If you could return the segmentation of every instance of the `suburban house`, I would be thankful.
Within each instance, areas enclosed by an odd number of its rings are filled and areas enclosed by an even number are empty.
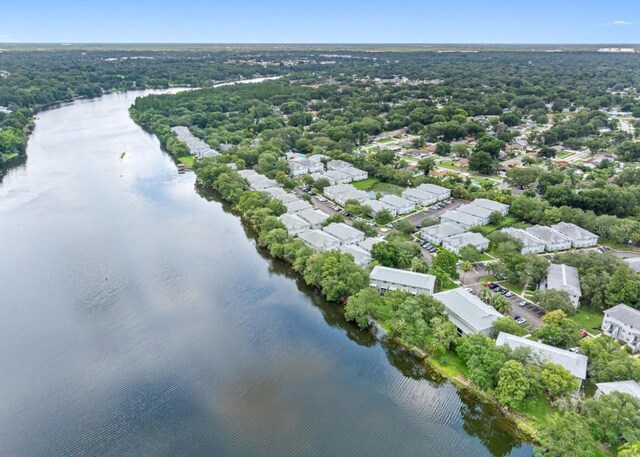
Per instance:
[[[501,229],[502,232],[507,234],[521,242],[523,246],[521,250],[521,254],[540,253],[544,252],[546,247],[545,243],[543,241],[524,230],[509,227]]]
[[[545,249],[548,251],[556,251],[570,249],[571,247],[571,240],[560,233],[548,227],[539,225],[535,225],[526,229],[526,232],[542,240],[545,244]]]
[[[341,171],[335,170],[329,170],[321,174],[321,177],[327,179],[332,185],[341,184],[347,184],[353,181],[353,178],[349,175]]]
[[[357,245],[370,253],[374,245],[381,242],[385,242],[385,241],[384,237],[370,237],[359,243]]]
[[[295,161],[292,161],[288,162],[288,167],[289,175],[293,177],[309,174],[309,168],[302,163],[303,162]]]
[[[451,190],[447,188],[440,186],[432,184],[425,183],[418,186],[417,189],[437,195],[437,201],[448,199],[451,195]]]
[[[487,336],[491,336],[494,321],[503,316],[494,308],[486,304],[476,296],[468,292],[462,288],[457,288],[433,294],[433,297],[443,303],[448,318],[457,328],[460,335],[465,335],[481,333]]]
[[[310,203],[304,200],[298,199],[299,200],[292,201],[285,204],[288,214],[294,214],[307,209],[311,209],[314,207]]]
[[[329,234],[339,240],[341,244],[357,244],[365,239],[365,234],[357,229],[353,228],[346,224],[341,222],[337,223],[334,222],[322,228],[322,231]]]
[[[287,192],[283,189],[279,187],[272,187],[261,190],[267,193],[273,198],[280,200],[284,203],[287,203],[299,199],[294,193]]]
[[[614,339],[624,343],[630,347],[633,353],[640,351],[640,311],[639,311],[624,304],[620,304],[604,311],[604,318],[602,326],[603,333]]]
[[[338,170],[342,173],[350,176],[353,181],[360,181],[368,179],[368,172],[359,169],[351,166],[347,167],[344,167]]]
[[[356,245],[342,245],[339,247],[339,251],[346,254],[350,254],[353,256],[355,263],[365,268],[370,262],[371,264],[372,258],[370,253],[364,249]]]
[[[444,239],[452,236],[461,234],[465,232],[464,228],[457,224],[447,222],[423,228],[421,231],[422,238],[434,244],[441,245]]]
[[[429,295],[433,294],[435,286],[435,276],[431,275],[413,272],[376,265],[370,273],[370,285],[376,288],[382,293],[392,290],[401,290],[409,292],[415,295],[425,294]]]
[[[255,171],[250,169],[237,171],[239,172],[237,173],[249,183],[249,188],[253,190],[262,190],[273,187],[278,187],[281,185],[274,180],[273,180]]]
[[[579,302],[581,295],[581,291],[579,275],[577,268],[562,264],[551,264],[549,267],[546,281],[540,285],[540,289],[546,289],[566,291],[568,293],[574,307],[579,307]]]
[[[375,217],[380,211],[385,210],[389,211],[389,212],[394,218],[397,214],[397,208],[381,201],[375,200],[371,200],[366,203],[371,209],[371,215]]]
[[[478,218],[469,214],[461,212],[454,210],[449,210],[440,215],[440,221],[444,223],[453,223],[458,225],[465,230],[469,230],[470,228],[478,225],[482,225],[482,221]]]
[[[477,206],[490,210],[492,212],[496,212],[494,211],[500,212],[505,217],[509,212],[509,205],[508,205],[491,200],[482,198],[477,198],[471,202],[471,204]]]
[[[342,160],[332,160],[328,162],[327,163],[327,169],[330,170],[340,170],[343,168],[352,167],[354,166],[350,163]]]
[[[309,247],[314,250],[324,252],[339,248],[340,244],[340,241],[334,237],[320,230],[307,230],[296,235]]]
[[[433,204],[438,201],[438,195],[416,188],[406,188],[402,193],[402,197],[413,202],[418,205],[423,206],[428,206]]]
[[[592,233],[572,223],[561,222],[551,226],[552,229],[560,233],[571,240],[572,246],[575,248],[582,248],[596,246],[598,241],[598,235]]]
[[[335,199],[338,194],[350,191],[354,191],[357,190],[353,185],[349,184],[336,184],[338,185],[333,185],[323,188],[323,192],[325,196],[331,199]]]
[[[396,208],[396,212],[400,215],[409,213],[415,210],[415,203],[409,200],[399,197],[395,195],[386,195],[379,199],[380,203],[381,202]]]
[[[302,232],[302,231],[309,230],[310,226],[308,222],[302,219],[294,214],[284,214],[279,216],[279,220],[284,224],[287,230],[290,235],[296,235]]]
[[[339,184],[332,186],[326,187],[323,192],[329,198],[341,205],[344,206],[345,202],[349,200],[355,200],[366,204],[370,200],[368,192],[357,190],[352,184]]]
[[[640,399],[640,385],[636,381],[632,380],[628,380],[626,381],[610,382],[600,383],[596,383],[597,391],[596,389],[595,398],[597,399],[602,395],[606,395],[615,392],[625,393],[634,397]]]
[[[198,157],[208,157],[221,155],[220,153],[209,146],[206,142],[192,134],[188,127],[182,126],[175,126],[170,129],[176,134],[177,138],[185,143],[189,149],[190,153]]]
[[[497,346],[505,345],[513,349],[524,347],[529,348],[533,354],[543,361],[557,364],[563,367],[582,382],[586,377],[587,365],[588,359],[586,356],[573,352],[535,341],[522,337],[503,332],[500,332],[496,341]]]
[[[306,209],[296,213],[296,217],[297,216],[302,219],[308,223],[311,229],[321,229],[324,221],[329,218],[329,215],[320,210],[316,209]]]
[[[487,250],[489,245],[489,240],[479,233],[470,232],[466,232],[445,238],[442,242],[442,247],[447,250],[458,254],[461,248],[465,246],[470,245],[476,248],[480,252]]]
[[[469,214],[481,220],[481,225],[487,225],[490,221],[490,217],[493,212],[491,210],[475,205],[473,203],[462,205],[456,208],[457,211]]]

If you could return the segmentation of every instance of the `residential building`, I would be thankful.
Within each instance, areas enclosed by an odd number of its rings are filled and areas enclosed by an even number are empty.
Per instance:
[[[449,210],[440,215],[440,221],[444,223],[453,223],[458,225],[464,229],[464,230],[468,230],[473,227],[478,225],[482,225],[482,221],[478,218],[469,214],[461,212],[454,210]]]
[[[332,160],[328,162],[327,163],[327,169],[330,170],[340,170],[344,168],[350,167],[354,166],[350,163],[342,160]]]
[[[356,245],[342,245],[339,247],[339,251],[346,254],[350,254],[353,256],[355,263],[363,267],[367,266],[371,263],[372,259],[370,253],[364,249]]]
[[[535,225],[526,229],[526,232],[538,238],[544,242],[546,251],[554,251],[565,250],[571,248],[571,240],[560,233],[548,227],[539,225]]]
[[[501,231],[520,241],[523,246],[521,250],[521,254],[540,253],[544,252],[546,247],[545,243],[541,240],[523,229],[510,228],[503,228]]]
[[[438,201],[438,195],[416,188],[406,188],[402,193],[402,197],[413,202],[418,205],[423,206],[428,206],[433,204]]]
[[[447,222],[427,227],[421,230],[421,234],[422,238],[434,244],[441,245],[444,239],[452,236],[461,234],[465,232],[464,228],[457,224]]]
[[[279,187],[272,187],[261,190],[264,192],[268,193],[273,199],[277,199],[281,200],[285,204],[299,199],[295,194],[288,192],[283,189]]]
[[[574,307],[579,307],[579,302],[581,295],[581,289],[579,275],[577,268],[562,264],[551,264],[549,267],[546,281],[540,285],[540,289],[545,289],[565,291],[568,293]]]
[[[413,272],[376,265],[370,273],[370,285],[376,288],[382,293],[391,290],[401,290],[409,292],[415,295],[423,294],[432,295],[435,287],[435,276],[431,275]]]
[[[582,381],[586,378],[587,365],[588,359],[586,356],[529,339],[500,331],[496,341],[496,346],[506,345],[512,349],[516,349],[522,347],[529,348],[534,356],[545,362],[551,362],[561,366],[578,379]]]
[[[312,155],[308,157],[308,159],[313,161],[320,162],[324,159],[330,159],[330,157],[326,155],[318,153],[319,154],[312,154]]]
[[[625,260],[631,268],[637,272],[640,272],[640,257],[637,257],[633,258],[625,259]]]
[[[610,337],[628,345],[634,353],[640,351],[640,311],[639,311],[624,304],[620,304],[604,311],[604,317],[602,327],[603,333]]]
[[[323,224],[325,220],[329,218],[329,215],[322,211],[317,209],[305,209],[295,214],[308,223],[310,229],[321,229]]]
[[[629,380],[625,381],[611,382],[600,383],[596,383],[597,390],[595,396],[596,399],[602,395],[606,395],[614,392],[618,392],[630,395],[636,398],[640,399],[640,384],[633,380]]]
[[[192,134],[188,127],[182,126],[175,126],[170,129],[176,134],[178,139],[186,144],[191,154],[198,157],[207,157],[220,155],[219,152],[213,149],[205,142]]]
[[[347,184],[353,181],[352,176],[341,171],[335,170],[329,170],[321,174],[321,178],[325,178],[334,185],[339,184]]]
[[[457,211],[472,215],[477,218],[481,220],[481,225],[485,225],[489,224],[491,215],[494,211],[472,204],[465,204],[456,208]]]
[[[451,195],[451,190],[447,188],[440,186],[432,184],[425,183],[418,186],[417,189],[437,195],[437,201],[448,199]]]
[[[393,206],[378,200],[371,200],[366,203],[371,209],[371,215],[375,217],[380,211],[385,210],[389,211],[389,212],[394,218],[397,214],[397,208]]]
[[[253,190],[262,190],[273,187],[278,187],[281,185],[274,180],[270,179],[263,175],[258,173],[254,170],[248,169],[238,171],[238,174],[243,178],[249,183],[249,188]]]
[[[461,288],[457,288],[433,294],[433,297],[442,302],[449,320],[457,327],[459,334],[464,335],[479,333],[489,336],[492,334],[494,321],[503,316],[494,308],[486,304],[476,296]]]
[[[289,175],[293,177],[294,177],[302,175],[309,174],[309,168],[304,164],[300,161],[291,161],[289,162],[288,163],[288,167]]]
[[[479,233],[469,232],[455,235],[445,238],[442,243],[442,247],[447,250],[458,254],[463,247],[470,245],[476,248],[480,252],[487,250],[489,245],[489,240]]]
[[[365,205],[368,205],[371,200],[368,193],[364,191],[358,190],[354,190],[343,193],[337,195],[335,200],[340,206],[345,206],[346,202],[350,200],[353,200]]]
[[[336,201],[336,198],[339,194],[357,190],[353,185],[349,184],[338,184],[330,186],[323,188],[323,192],[326,197]]]
[[[341,173],[349,175],[353,181],[360,181],[368,179],[368,172],[359,169],[351,166],[345,167],[338,169]]]
[[[561,222],[551,226],[552,229],[560,233],[570,240],[573,248],[582,248],[596,246],[598,241],[598,236],[572,223]]]
[[[394,195],[386,195],[379,199],[379,201],[388,205],[392,206],[396,208],[396,212],[400,215],[409,213],[415,210],[415,203],[409,200]]]
[[[331,235],[339,240],[341,244],[356,244],[359,242],[364,241],[365,237],[364,233],[342,222],[338,223],[334,222],[322,228],[322,232],[323,231]]]
[[[509,212],[509,205],[508,205],[491,200],[482,198],[479,198],[472,201],[473,205],[482,207],[489,210],[493,212],[497,211],[501,213],[502,215],[506,216]]]
[[[279,217],[280,221],[284,224],[287,230],[290,235],[296,235],[306,230],[310,229],[309,223],[301,218],[294,214],[284,214]]]
[[[299,233],[297,236],[308,246],[315,251],[324,252],[339,248],[340,244],[339,240],[325,232],[321,230],[310,230]]]
[[[288,214],[294,214],[307,209],[311,209],[314,207],[310,203],[304,200],[298,199],[299,200],[292,201],[285,204]]]
[[[362,248],[368,252],[372,252],[371,251],[374,245],[381,242],[385,242],[385,241],[384,237],[370,237],[359,243],[358,242],[358,246]]]

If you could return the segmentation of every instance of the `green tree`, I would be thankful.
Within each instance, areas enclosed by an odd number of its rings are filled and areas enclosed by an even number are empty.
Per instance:
[[[586,423],[581,416],[574,412],[569,412],[565,413],[557,413],[549,416],[540,424],[538,437],[541,445],[535,449],[535,456],[540,457],[593,457],[596,446]]]
[[[336,251],[324,253],[317,253],[311,256],[307,261],[303,275],[304,279],[307,284],[320,286],[323,292],[329,301],[344,301],[347,297],[356,293],[368,285],[368,276],[364,270],[354,263],[352,256],[343,254]]]
[[[533,294],[533,301],[535,302],[544,309],[548,311],[561,310],[567,315],[575,315],[576,309],[573,304],[567,291],[551,289],[546,289],[544,290],[536,290]]]
[[[389,223],[393,220],[393,217],[389,211],[385,209],[378,211],[374,218],[375,222],[379,225],[385,225]]]
[[[446,142],[439,142],[436,144],[435,153],[438,155],[443,156],[447,156],[451,154],[451,144]]]
[[[375,309],[379,308],[382,304],[383,300],[376,289],[368,287],[349,297],[345,306],[345,318],[350,321],[355,321],[360,328],[365,328],[369,326],[369,319]]]
[[[436,168],[436,163],[434,159],[430,157],[427,158],[425,158],[418,161],[417,168],[426,176],[432,171]]]
[[[543,343],[566,349],[576,346],[580,338],[580,329],[576,323],[567,317],[565,313],[561,310],[554,310],[542,317],[544,325],[533,332],[533,335]]]
[[[627,443],[621,446],[618,450],[618,457],[640,457],[640,441],[633,442]]]
[[[508,333],[514,335],[521,336],[527,333],[525,330],[517,324],[513,318],[509,316],[503,316],[493,321],[493,336],[496,337],[498,336],[500,332]]]
[[[436,257],[432,260],[432,266],[441,270],[453,279],[458,279],[457,264],[458,258],[456,254],[447,250],[441,249]]]
[[[472,153],[469,159],[469,168],[474,171],[487,175],[491,175],[495,170],[496,166],[496,162],[494,158],[489,153],[482,151],[477,151]]]
[[[481,254],[478,250],[474,245],[469,244],[469,245],[464,246],[460,249],[458,254],[460,259],[466,262],[471,263],[477,262],[481,259]],[[473,269],[473,265],[472,268],[467,271]]]
[[[495,225],[493,226],[498,226],[504,221],[504,217],[502,213],[498,211],[495,211],[490,214],[489,220],[490,224]]]
[[[543,364],[540,373],[540,383],[545,392],[554,398],[567,396],[577,391],[579,387],[579,384],[576,378],[562,366],[549,362]]]
[[[583,407],[591,433],[597,440],[616,448],[626,442],[640,441],[640,399],[625,393],[613,392],[607,395],[602,395],[597,399],[589,399],[584,402]]]
[[[371,251],[372,259],[384,266],[391,267],[395,267],[397,263],[398,253],[398,248],[394,244],[387,242],[380,242],[373,245]]]
[[[540,168],[536,167],[519,167],[510,169],[506,173],[506,177],[509,184],[520,189],[523,189],[535,183],[540,173]]]
[[[490,300],[490,304],[500,313],[504,315],[508,314],[511,310],[511,304],[503,295],[499,294],[493,294]]]
[[[496,389],[496,396],[499,402],[511,408],[517,408],[522,405],[523,400],[526,396],[529,389],[529,380],[526,376],[524,366],[520,362],[513,360],[508,360],[498,372],[498,381]]]

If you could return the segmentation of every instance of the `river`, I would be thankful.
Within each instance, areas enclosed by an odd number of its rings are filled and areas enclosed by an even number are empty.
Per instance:
[[[161,150],[157,139],[134,124],[126,111],[136,97],[150,92],[113,93],[94,100],[80,100],[38,114],[25,165],[9,170],[0,187],[0,456],[420,456],[531,456],[532,448],[509,433],[498,414],[460,393],[450,383],[434,380],[406,354],[345,322],[338,307],[324,302],[283,266],[259,251],[251,234],[225,205],[195,191],[193,173],[179,175],[171,158]]]

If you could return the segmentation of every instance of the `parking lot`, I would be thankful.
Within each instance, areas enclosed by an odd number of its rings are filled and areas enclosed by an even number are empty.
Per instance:
[[[454,209],[467,202],[461,199],[453,198],[448,199],[449,203],[442,205],[442,203],[438,205],[440,208],[434,207],[430,207],[419,212],[414,213],[406,217],[415,227],[420,227],[423,221],[427,219],[433,219],[438,220],[439,216],[445,211]]]

